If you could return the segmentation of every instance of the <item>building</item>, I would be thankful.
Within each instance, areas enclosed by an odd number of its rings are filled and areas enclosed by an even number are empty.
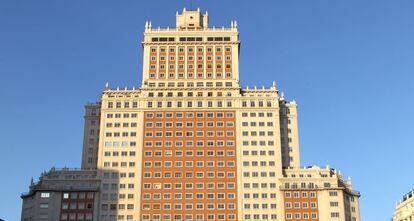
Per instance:
[[[100,120],[99,103],[97,104],[88,103],[85,105],[84,128],[84,133],[83,146],[81,166],[84,169],[96,169],[97,167],[98,154],[99,134]]]
[[[32,179],[29,192],[21,194],[23,202],[21,221],[51,220],[98,220],[99,192],[100,181],[97,176],[97,171],[93,170],[79,170],[66,168],[60,169],[56,169],[52,168],[49,172],[43,172],[36,184]]]
[[[283,193],[285,213],[286,220],[310,220],[314,219],[325,220],[340,220],[353,221],[360,220],[359,207],[359,201],[360,193],[352,190],[352,186],[351,179],[344,180],[340,172],[328,167],[322,168],[313,165],[312,167],[287,169],[283,170],[284,176],[281,180],[282,184],[280,188]]]
[[[402,199],[401,199],[397,202],[392,221],[413,221],[414,219],[414,190],[413,190],[408,193],[404,195]]]
[[[346,181],[333,169],[300,168],[297,115],[297,105],[295,101],[287,101],[274,82],[268,87],[241,87],[239,80],[239,65],[240,43],[237,21],[231,21],[230,27],[208,27],[208,13],[203,13],[199,10],[185,10],[181,13],[176,13],[176,28],[166,28],[152,27],[152,22],[146,22],[142,44],[143,52],[142,85],[130,88],[112,88],[106,84],[99,102],[86,105],[82,166],[84,170],[96,170],[100,181],[98,215],[98,221],[117,220],[306,220],[307,208],[294,210],[284,205],[296,205],[295,197],[289,199],[286,195],[309,192],[310,220],[359,221],[358,193],[352,191],[351,183]],[[326,195],[334,191],[338,194],[334,200]],[[308,184],[306,189],[293,184],[304,182]],[[312,208],[314,201],[317,206]]]

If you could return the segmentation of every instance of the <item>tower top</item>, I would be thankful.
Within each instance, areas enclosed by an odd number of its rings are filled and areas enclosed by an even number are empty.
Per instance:
[[[187,30],[196,29],[204,29],[208,28],[208,13],[202,14],[199,8],[195,10],[187,10],[185,7],[180,15],[179,11],[176,14],[176,28],[179,29],[189,29]]]

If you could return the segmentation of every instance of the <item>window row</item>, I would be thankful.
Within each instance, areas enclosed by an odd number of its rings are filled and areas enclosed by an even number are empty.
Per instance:
[[[289,209],[293,208],[296,209],[302,208],[303,209],[313,208],[317,208],[317,203],[315,202],[301,202],[303,203],[297,202],[286,202],[285,205],[286,208]]]
[[[109,209],[110,210],[115,210],[134,209],[134,204],[102,204],[101,207],[102,210],[105,211]]]
[[[93,199],[94,197],[94,193],[92,192],[76,192],[66,193],[67,192],[63,193],[63,197],[61,198],[66,199]]]
[[[266,136],[267,133],[267,136],[274,136],[274,131],[250,131],[251,132],[247,131],[242,131],[242,136],[249,136],[249,135],[250,134],[250,136],[262,136]]]
[[[104,167],[120,167],[118,166],[123,167],[135,167],[135,162],[104,162]]]
[[[101,215],[99,220],[102,221],[108,221],[108,220],[110,221],[125,220],[126,217],[126,220],[134,220],[134,216],[132,215],[116,215],[110,214],[112,215],[103,214]]]
[[[147,103],[147,107],[150,108],[165,108],[165,107],[169,108],[173,107],[182,108],[186,107],[191,108],[195,107],[199,108],[208,107],[233,107],[234,101],[214,101],[216,102],[210,101],[189,101],[185,102],[179,101],[174,102],[170,101],[163,102],[161,101],[155,102],[157,101],[148,101]]]
[[[134,199],[134,194],[128,193],[129,194],[121,193],[119,195],[116,193],[107,194],[109,193],[102,193],[102,200],[115,200],[122,199],[120,200],[127,199]]]
[[[205,50],[209,52],[214,52],[212,51],[220,52],[224,51],[227,52],[231,52],[231,47],[216,46],[214,47],[206,47],[206,49],[203,49],[205,48],[201,46],[199,47],[194,47],[188,46],[186,47],[188,52],[202,52]],[[182,41],[202,41],[204,37],[180,37],[179,40]],[[230,41],[230,37],[207,37],[207,41]],[[180,52],[184,52],[186,51],[185,47],[179,46],[176,50],[176,46],[171,46],[173,47],[168,47],[168,52],[172,53],[176,51]],[[152,38],[153,43],[154,42],[163,41],[174,41],[174,37],[165,38],[167,37],[161,37],[159,38],[156,37]],[[159,47],[159,52],[162,53],[166,53],[167,51],[167,47]],[[150,49],[151,53],[156,53],[157,51],[157,47],[151,47]]]
[[[136,142],[134,141],[105,141],[104,146],[107,147],[126,147],[131,146],[129,147],[134,147],[136,146]]]
[[[106,156],[116,156],[114,157],[119,156],[136,156],[136,152],[134,151],[128,151],[130,152],[126,151],[115,151],[109,152],[111,151],[105,151],[104,154]]]
[[[242,107],[265,107],[265,105],[264,101],[257,101],[259,102],[253,101],[249,101],[251,102],[246,101],[242,101]],[[272,107],[272,103],[271,101],[267,101],[266,103],[266,107]]]
[[[221,210],[227,209],[230,210],[235,210],[237,206],[233,203],[216,203],[218,204],[212,203],[205,203],[207,204],[201,203],[194,203],[196,204],[190,203],[184,203],[186,204],[178,203],[173,203],[175,204],[167,203],[163,203],[162,205],[158,203],[154,203],[153,205],[152,203],[152,209],[157,210],[163,209],[164,210],[206,210],[204,209],[211,210],[216,210],[214,209]],[[145,210],[150,210],[151,208],[151,204],[142,204],[146,206],[145,207],[143,206],[144,211]]]
[[[218,203],[216,204],[212,203],[208,203],[205,205],[202,203],[198,203],[194,205],[193,203],[184,203],[186,204],[178,203],[171,204],[169,203],[160,204],[158,203],[153,203],[152,205],[144,202],[143,206],[143,210],[172,210],[206,210],[204,209],[211,210],[226,210],[224,209],[231,210],[235,210],[236,208],[235,204],[233,203],[227,203],[229,204],[223,203]]]
[[[126,122],[122,122],[124,123],[119,122],[115,122],[113,123],[106,123],[106,127],[109,128],[116,127],[114,128],[119,128],[123,127],[124,128],[133,127],[137,127],[137,123],[135,122],[130,122],[132,123]]]
[[[102,185],[102,189],[105,190],[110,190],[127,189],[133,189],[135,188],[135,184],[133,183],[126,184],[124,183],[103,183]]]
[[[106,179],[112,179],[125,178],[129,177],[127,178],[133,178],[135,177],[135,173],[133,172],[126,173],[124,172],[119,172],[121,173],[115,172],[110,173],[108,172],[104,172],[103,174],[103,178]]]
[[[205,199],[235,199],[235,193],[205,193],[207,194],[201,193],[175,193],[173,194],[169,194],[173,196],[168,196],[168,194],[163,194],[164,198],[163,199],[187,199],[185,200],[192,199],[196,199],[200,200]],[[161,200],[162,198],[161,199],[162,194],[160,193],[152,193],[154,194],[147,193],[143,193],[143,200]],[[171,198],[165,198],[166,197],[173,197]]]
[[[185,151],[177,150],[173,152],[172,150],[165,150],[164,152],[164,156],[171,157],[171,156],[180,157],[184,157],[200,156],[204,156],[204,151],[202,150],[197,150],[195,154],[194,155],[194,151],[190,150]],[[144,154],[144,156],[148,157],[152,157],[154,152],[154,156],[162,157],[161,156],[163,155],[162,151],[145,151]],[[233,151],[228,150],[227,152],[227,156],[234,156],[235,152]],[[215,155],[214,152],[208,151],[207,152],[207,156],[213,156]],[[218,151],[219,156],[221,156],[225,153],[219,152]]]
[[[83,210],[85,209],[89,210],[93,209],[93,203],[77,202],[70,202],[72,203],[63,202],[61,208],[64,210]]]
[[[154,93],[155,92],[150,92],[148,93],[148,97],[178,97],[222,97],[224,96],[231,97],[232,93],[229,91],[224,95],[222,91],[212,92],[213,91],[205,92],[200,91],[198,92],[193,92],[191,91],[186,93],[182,92],[165,92],[167,93],[162,92]],[[194,113],[192,112],[186,112],[186,117],[188,118],[192,118],[194,117]],[[197,118],[204,117],[204,113],[202,112],[197,112]],[[164,115],[168,118],[172,118],[173,114],[174,113],[167,113]],[[216,116],[219,118],[223,118],[222,112],[218,112]],[[234,116],[232,114],[230,111],[226,117],[230,118]],[[156,114],[160,117],[156,118],[160,118],[163,116],[161,112]],[[182,116],[177,118],[182,118],[183,114],[180,112],[176,114],[179,116],[180,115]]]
[[[119,210],[123,210],[127,208],[128,209],[134,209],[134,204],[127,204],[127,206],[124,205],[126,204],[107,204],[103,203],[105,204],[101,204],[101,210],[104,211],[112,210],[114,211]]]
[[[179,128],[183,128],[184,126],[189,127],[193,127],[194,123],[192,122],[146,122],[145,125],[146,128],[154,128],[152,127],[159,128],[164,128],[162,127],[169,128],[174,128],[172,127]],[[218,121],[216,122],[212,121],[204,122],[200,121],[195,123],[196,128],[197,127],[234,127],[234,121],[225,121],[227,122],[222,121]]]
[[[199,61],[203,61],[204,59],[208,61],[212,61],[214,57],[215,58],[214,60],[220,61],[224,59],[227,61],[231,61],[231,55],[222,56],[221,54],[215,56],[209,55],[205,57],[204,56],[199,54],[199,55],[196,56],[192,55],[188,55],[187,58],[187,63],[189,63],[196,60]],[[184,61],[185,57],[181,55],[177,57],[174,55],[169,55],[168,58],[169,61],[174,61],[177,59],[180,61]],[[157,62],[157,56],[152,56],[150,57],[151,63],[155,63],[156,60]],[[163,55],[161,56],[159,56],[159,60],[162,61],[166,61],[167,57],[167,56]],[[173,62],[168,62],[171,63]]]
[[[186,113],[180,112],[174,112],[176,113],[168,112],[161,112],[157,112],[155,113],[146,113],[145,116],[147,118],[165,118],[174,118],[172,117],[179,118],[192,118],[196,117],[197,118],[206,118],[204,117],[211,118],[215,118],[213,117],[220,118],[225,118],[223,117],[229,118],[233,118],[235,113],[231,112],[205,112],[194,112],[196,113],[190,112],[184,112]]]
[[[273,140],[269,141],[266,141],[268,142],[261,140],[263,141],[258,141],[255,140],[251,141],[243,141],[242,144],[244,146],[266,146],[267,143],[267,146],[274,146],[275,144]]]
[[[194,151],[189,150],[187,151],[175,151],[175,157],[181,157],[185,155],[186,157],[199,156],[209,156],[207,157],[220,156],[222,157],[227,156],[235,156],[235,151],[231,150],[223,151],[225,150],[216,150],[218,151],[210,150],[205,151],[201,150],[196,150],[194,155]],[[165,156],[169,157],[174,155],[172,155],[174,151],[167,151],[169,150],[164,151],[158,150],[160,151],[148,151],[148,150],[144,152],[144,157],[151,157],[153,156],[158,157],[162,157],[164,152]]]
[[[174,190],[183,189],[205,189],[203,188],[212,189],[235,189],[236,184],[233,182],[216,182],[218,183],[211,182],[205,183],[201,182],[197,183],[188,182],[186,183],[144,183],[143,185],[143,189],[176,189]],[[164,193],[163,198],[166,199],[171,199],[171,194],[169,193]],[[161,196],[159,196],[158,199],[161,199]]]
[[[272,188],[272,189],[276,188],[276,183],[260,183],[260,186],[259,183],[244,183],[243,186],[246,189],[254,188],[255,189],[260,188],[264,189],[265,188]]]
[[[277,204],[275,203],[270,204],[264,203],[258,204],[260,203],[252,203],[254,204],[245,203],[244,205],[244,209],[277,209]]]
[[[126,113],[123,114],[119,113],[109,113],[105,116],[107,116],[107,118],[137,118],[138,116],[138,114],[136,113],[130,113],[132,114]],[[120,104],[122,102],[116,102],[118,107],[118,103]],[[129,102],[125,102],[124,104],[125,104]],[[108,103],[109,106],[109,103],[113,103],[111,102]]]
[[[339,206],[339,202],[335,201],[331,201],[330,203],[330,207],[338,207]]]
[[[332,197],[337,196],[338,196],[338,192],[336,191],[330,191],[329,194],[329,196],[334,196]],[[353,198],[353,197],[352,196],[352,198]]]
[[[169,107],[233,107],[233,101],[225,101],[219,100],[221,101],[185,101],[187,102],[179,101],[147,101],[147,107],[149,108],[153,108],[158,107],[156,108]],[[243,101],[242,103],[242,107],[265,107],[263,103],[265,103],[262,101],[258,101],[256,106],[256,101],[251,101],[247,106],[247,101]],[[111,114],[107,114],[107,118],[121,118],[121,114]],[[272,107],[272,103],[273,102],[269,101],[266,103],[266,107]],[[131,118],[136,118],[138,114],[131,114]],[[108,108],[112,108],[114,107],[110,105],[111,102],[108,103]],[[133,106],[133,108],[139,107],[137,106]],[[211,97],[213,96],[212,94]],[[126,118],[128,117],[123,117]]]
[[[203,136],[212,137],[234,137],[234,132],[233,130],[225,131],[206,131],[200,130],[202,131],[174,131],[176,132],[168,131],[164,131],[166,132],[160,131],[149,131],[145,132],[145,137],[164,137],[162,136],[169,137],[174,137],[172,136],[179,137],[195,137],[193,136],[200,137],[205,137]],[[188,126],[194,124],[191,122],[186,122],[186,126],[188,127],[192,127],[193,126]]]
[[[204,82],[200,81],[198,82],[187,82],[186,84],[183,82],[168,82],[167,84],[164,82],[160,82],[157,84],[153,82],[148,83],[148,86],[152,88],[157,87],[166,87],[170,88],[177,87],[185,87],[189,88],[198,87],[196,88],[205,87],[232,87],[234,83],[230,82],[216,82],[215,84],[212,82]],[[173,92],[168,92],[166,96],[168,97],[172,97]],[[197,78],[200,74],[202,78],[204,75],[203,73],[197,73]],[[204,92],[198,92],[196,96],[200,97],[199,94]],[[170,73],[171,76],[174,76],[174,73]],[[208,93],[204,93],[205,97]],[[188,75],[192,74],[193,73],[188,73]],[[171,94],[171,96],[167,95]],[[212,73],[211,76],[212,78]]]
[[[253,166],[253,167],[260,166],[262,167],[267,166],[271,166],[271,167],[275,166],[275,161],[259,161],[261,162],[257,161],[243,161],[243,165],[244,167]]]
[[[332,217],[330,218],[339,218],[340,217],[340,213],[338,212],[331,212],[330,216]]]
[[[159,214],[152,214],[154,215],[147,214],[143,214],[142,217],[143,220],[194,220],[215,220],[213,221],[220,220],[236,220],[236,214],[208,214],[207,215],[201,214],[194,214],[196,215],[190,214],[183,214],[185,215],[177,214],[172,215],[168,214],[163,214],[162,216]]]
[[[251,151],[245,150],[243,152],[243,156],[258,156],[258,155],[262,156],[266,156],[266,155],[270,156],[274,156],[275,155],[275,151],[271,150],[267,151],[263,150],[260,151],[254,150]]]
[[[286,219],[290,220],[291,219],[318,219],[318,215],[315,211],[315,213],[286,213]]]
[[[291,191],[286,191],[285,194],[285,198],[306,198],[310,197],[311,198],[316,198],[317,196],[316,192],[314,191],[308,192],[310,193],[306,192],[302,192],[296,191],[292,193]]]
[[[61,216],[61,220],[92,220],[93,218],[93,217],[92,213],[62,213]]]
[[[235,141],[229,140],[225,141],[221,140],[215,141],[211,140],[207,141],[201,141],[199,140],[195,141],[189,140],[191,141],[184,141],[186,142],[180,141],[174,141],[176,142],[168,141],[146,141],[144,144],[145,147],[185,147],[195,147],[193,146],[200,147],[226,147],[224,146],[230,147],[234,147],[235,145]],[[269,143],[271,143],[270,140]]]
[[[168,167],[195,167],[193,166],[200,167],[205,167],[203,166],[210,167],[215,167],[213,166],[222,167],[226,167],[224,166],[230,167],[234,167],[236,166],[235,161],[206,161],[208,162],[202,161],[195,161],[197,162],[191,161],[184,161],[186,162],[180,161],[173,161],[175,162],[167,161],[153,161],[155,162],[150,161],[146,161],[144,162],[144,166],[145,168],[156,167],[163,167],[161,166]]]
[[[212,171],[208,171],[206,172],[163,172],[165,173],[159,172],[145,172],[143,173],[143,177],[144,179],[155,178],[202,178],[222,178],[220,179],[227,178],[235,178],[237,173],[233,172],[224,172],[220,171],[216,172]]]
[[[277,193],[269,193],[271,194],[267,193],[244,193],[243,196],[244,199],[261,199],[259,198],[264,199],[275,199],[277,195],[275,194]]]
[[[252,220],[250,219],[257,220],[267,220],[271,219],[272,220],[276,220],[277,218],[277,214],[245,214],[244,216],[244,220]]]
[[[242,117],[266,117],[264,116],[269,117],[273,117],[273,113],[272,112],[268,112],[267,111],[266,116],[264,112],[243,112],[242,115]]]
[[[122,137],[120,136],[125,137],[136,137],[137,133],[135,132],[106,132],[105,135],[105,137]]]
[[[204,67],[204,65],[202,64],[193,65],[195,64],[188,64],[185,66],[184,64],[178,64],[177,66],[173,64],[165,65],[167,64],[159,64],[158,67],[159,70],[164,70],[169,69],[171,72],[171,69],[183,69],[186,67],[186,68],[191,70],[196,69],[203,69]],[[216,65],[214,67],[218,69],[222,69],[223,67],[227,69],[231,69],[231,64],[225,64],[224,66],[221,64],[217,64],[216,62]],[[157,65],[151,64],[150,66],[150,70],[156,70]],[[205,67],[208,69],[212,69],[213,68],[213,64],[207,64]],[[178,73],[179,78],[180,76],[184,77],[184,73]],[[152,76],[150,73],[150,78],[156,78],[154,73]]]
[[[271,127],[273,127],[274,123],[273,125],[273,122],[269,121],[271,122],[242,122],[242,126],[245,127],[255,127],[257,126],[262,127],[266,126]]]
[[[302,182],[299,184],[295,182],[291,183],[284,183],[284,189],[313,189],[317,187],[317,185],[316,185],[312,182],[307,183],[303,182]]]
[[[265,172],[261,171],[263,172],[243,172],[243,177],[247,178],[248,177],[275,177],[276,175],[276,173],[274,172]]]
[[[40,197],[43,198],[50,198],[50,193],[48,192],[41,192]]]

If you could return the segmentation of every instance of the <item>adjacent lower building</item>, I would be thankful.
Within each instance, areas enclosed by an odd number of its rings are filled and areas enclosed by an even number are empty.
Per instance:
[[[284,171],[284,176],[281,180],[282,186],[279,188],[283,191],[284,205],[284,211],[286,220],[336,220],[355,221],[360,220],[359,201],[360,193],[352,190],[352,186],[351,179],[345,180],[339,172],[328,166],[324,169],[317,166],[311,166],[313,167],[286,169]]]
[[[65,168],[61,169],[56,169],[52,168],[49,172],[44,172],[36,183],[32,181],[28,192],[21,195],[23,202],[21,221],[27,221],[48,220],[52,221],[65,220],[98,220],[99,192],[100,181],[95,170],[82,170]]]
[[[414,190],[413,190],[406,194],[397,202],[392,221],[413,221],[414,219]]]
[[[210,27],[208,13],[197,10],[184,10],[176,15],[176,26],[172,28],[152,27],[152,22],[146,22],[142,41],[143,55],[142,81],[140,86],[121,88],[112,88],[106,83],[99,102],[86,104],[82,164],[82,170],[95,170],[99,183],[99,200],[95,204],[93,216],[100,221],[131,220],[307,220],[359,221],[359,193],[353,191],[350,181],[344,181],[336,171],[330,168],[322,169],[317,167],[301,168],[300,164],[297,113],[297,102],[286,100],[274,81],[269,87],[241,87],[239,77],[240,40],[237,21],[232,21],[229,27]],[[24,201],[24,211],[28,203]]]

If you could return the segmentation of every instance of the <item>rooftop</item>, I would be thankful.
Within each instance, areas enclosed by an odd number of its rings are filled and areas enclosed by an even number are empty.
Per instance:
[[[145,24],[145,32],[153,32],[172,31],[176,30],[177,31],[201,31],[205,30],[214,31],[237,31],[237,21],[231,21],[231,25],[230,28],[220,27],[209,27],[208,11],[203,14],[199,8],[193,10],[189,10],[184,7],[180,14],[177,10],[176,15],[176,27],[153,27],[151,21],[147,21]]]
[[[30,186],[29,191],[21,194],[22,199],[23,198],[31,196],[38,191],[69,191],[74,190],[95,191],[99,191],[99,181],[96,170],[90,170],[75,168],[53,168],[48,171],[43,172],[39,178],[39,179],[36,183],[32,178]]]
[[[397,203],[397,205],[401,204],[411,199],[414,199],[414,187],[412,190],[404,195],[403,196]]]

